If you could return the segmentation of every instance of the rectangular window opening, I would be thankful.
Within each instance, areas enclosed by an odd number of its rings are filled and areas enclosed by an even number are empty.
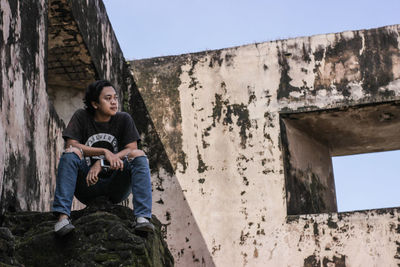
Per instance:
[[[400,148],[400,102],[388,102],[327,110],[280,114],[281,137],[285,178],[287,209],[287,215],[309,214],[368,209],[373,209],[400,206],[400,199],[394,191],[400,183]],[[369,163],[365,160],[380,154],[386,159],[370,159]],[[369,201],[376,200],[376,205],[367,204],[367,197]],[[390,194],[391,202],[383,202]],[[343,201],[349,204],[358,204],[355,206],[345,206]],[[366,171],[370,177],[367,185],[367,176]],[[364,194],[364,198],[361,197],[360,193]],[[377,166],[380,161],[382,166]]]

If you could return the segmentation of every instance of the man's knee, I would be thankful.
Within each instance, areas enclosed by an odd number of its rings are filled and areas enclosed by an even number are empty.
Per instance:
[[[75,153],[81,160],[83,157],[81,150],[75,147],[70,146],[72,147],[67,147],[64,151],[64,153]]]
[[[130,151],[127,156],[129,160],[133,160],[134,158],[142,156],[146,156],[146,155],[142,150],[136,149],[134,149]]]

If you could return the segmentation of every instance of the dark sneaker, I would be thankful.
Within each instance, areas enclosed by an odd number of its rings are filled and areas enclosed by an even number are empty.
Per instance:
[[[142,232],[154,232],[154,226],[147,218],[143,217],[137,217],[136,219],[135,228],[134,226],[135,231]]]
[[[72,224],[70,220],[65,218],[65,219],[62,220],[56,223],[54,227],[55,234],[59,236],[64,236],[66,235],[75,229],[75,228]]]

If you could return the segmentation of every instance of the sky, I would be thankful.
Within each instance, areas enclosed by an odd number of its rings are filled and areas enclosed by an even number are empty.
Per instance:
[[[289,38],[354,30],[367,29],[400,23],[400,0],[329,0],[288,1],[252,0],[149,0],[145,1],[131,0],[103,0],[111,23],[125,57],[129,60],[181,54],[217,49]],[[400,187],[400,151],[376,153],[333,158],[334,173],[339,211],[346,211],[390,207],[400,206],[400,195],[397,191]]]

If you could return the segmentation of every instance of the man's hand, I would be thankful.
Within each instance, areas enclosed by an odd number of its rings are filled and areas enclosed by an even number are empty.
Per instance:
[[[100,172],[101,171],[100,160],[97,160],[92,166],[90,169],[86,178],[87,184],[89,186],[96,184],[98,180],[98,175]]]
[[[115,170],[123,170],[123,162],[118,156],[118,155],[112,153],[111,151],[107,150],[106,151],[104,154],[105,158],[109,161],[110,165],[110,169]]]

